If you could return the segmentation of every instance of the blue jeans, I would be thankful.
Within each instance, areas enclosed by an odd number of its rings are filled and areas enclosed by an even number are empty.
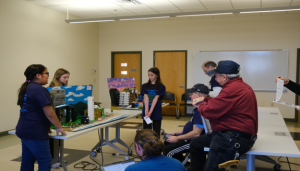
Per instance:
[[[233,146],[237,141],[237,139],[240,144],[240,148],[237,150],[240,156],[244,154],[251,149],[255,141],[247,139],[228,133],[213,132],[212,134],[206,135],[202,135],[193,139],[190,144],[191,164],[191,171],[220,171],[223,169],[219,169],[218,165],[229,160],[233,160],[237,149]],[[206,152],[204,152],[204,147],[210,147],[210,150],[208,154],[208,158],[206,160]]]
[[[38,171],[51,171],[52,159],[49,146],[49,140],[45,140],[39,141],[35,140],[21,139],[22,145],[22,156],[21,171],[33,171],[34,169],[34,165],[35,161],[37,161],[39,166]]]

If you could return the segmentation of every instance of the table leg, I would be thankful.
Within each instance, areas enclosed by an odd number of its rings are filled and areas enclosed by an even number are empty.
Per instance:
[[[125,154],[126,157],[127,155],[127,153],[126,153],[116,146],[110,141],[109,140],[109,133],[108,129],[110,128],[106,127],[105,130],[105,145],[107,145],[121,152],[121,153]]]
[[[65,164],[64,159],[64,140],[59,140],[60,142],[60,162],[64,170],[64,171],[68,171],[68,170]]]
[[[247,154],[247,171],[255,171],[255,155],[249,154]]]
[[[53,155],[52,164],[54,164],[58,162],[60,160],[58,159],[59,153],[59,140],[57,139],[53,139]]]
[[[116,136],[117,142],[127,148],[131,151],[133,150],[124,142],[120,139],[120,124],[119,122],[116,126]]]

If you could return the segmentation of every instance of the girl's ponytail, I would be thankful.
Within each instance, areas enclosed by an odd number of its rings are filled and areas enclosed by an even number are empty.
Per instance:
[[[26,80],[21,86],[18,91],[19,91],[17,105],[19,105],[21,108],[23,105],[24,98],[27,90],[27,89],[29,82],[33,81],[36,75],[36,74],[40,73],[40,74],[44,72],[46,69],[46,67],[40,64],[33,64],[29,66],[28,66],[25,71],[24,74],[26,78]]]

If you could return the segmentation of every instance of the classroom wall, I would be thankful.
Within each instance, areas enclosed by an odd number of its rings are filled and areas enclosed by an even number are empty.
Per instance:
[[[31,64],[41,64],[45,65],[50,73],[49,84],[54,76],[54,72],[59,68],[64,68],[70,71],[70,76],[69,85],[81,85],[94,84],[94,90],[95,101],[99,101],[99,72],[92,76],[92,68],[99,69],[99,24],[95,23],[91,24],[69,24],[65,23],[66,14],[41,7],[23,0],[0,0],[0,76],[1,80],[0,99],[0,133],[15,128],[19,117],[19,107],[16,105],[17,101],[17,91],[25,80],[24,72],[27,66]]]
[[[238,50],[262,50],[285,49],[289,49],[289,79],[296,81],[296,54],[297,48],[300,48],[300,12],[287,14],[285,12],[277,14],[250,14],[237,17],[230,16],[208,17],[193,19],[189,19],[169,20],[165,19],[149,21],[116,22],[100,23],[99,34],[99,49],[100,53],[99,57],[100,73],[100,100],[106,108],[110,106],[110,100],[107,85],[107,78],[111,77],[111,51],[142,51],[142,82],[147,82],[147,70],[153,66],[153,51],[158,50],[188,50],[187,68],[187,87],[193,86],[193,63],[194,51],[215,51]],[[271,107],[271,100],[275,98],[275,92],[256,92],[258,106],[267,107]],[[275,104],[274,106],[279,108],[284,118],[294,118],[294,109],[280,105]],[[295,103],[295,95],[289,91],[283,94],[282,101],[290,103]],[[177,75],[169,75],[175,79]],[[270,84],[275,84],[271,81]]]

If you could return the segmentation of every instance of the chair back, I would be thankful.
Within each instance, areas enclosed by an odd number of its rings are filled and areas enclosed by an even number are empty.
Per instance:
[[[181,100],[182,101],[184,101],[191,100],[190,95],[192,93],[184,93],[183,95],[182,93]]]
[[[166,92],[165,96],[162,97],[163,100],[171,100],[176,101],[176,98],[174,93],[170,92]]]
[[[204,117],[201,116],[204,128],[206,134],[208,134],[212,133],[211,125],[209,120],[204,118]]]

